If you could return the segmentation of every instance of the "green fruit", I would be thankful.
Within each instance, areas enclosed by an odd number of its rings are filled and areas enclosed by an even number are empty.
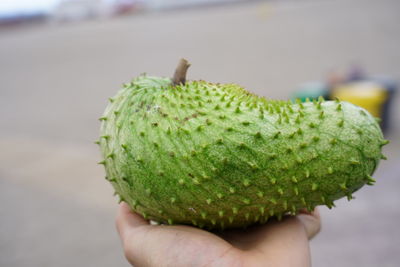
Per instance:
[[[210,229],[221,228],[244,227],[258,222],[262,223],[272,216],[279,218],[287,214],[295,214],[301,209],[312,210],[315,206],[324,204],[332,208],[334,200],[347,196],[350,200],[353,192],[365,185],[375,182],[370,175],[374,172],[382,155],[381,148],[386,142],[375,119],[365,110],[348,102],[319,100],[314,102],[298,103],[268,100],[254,95],[235,84],[215,84],[202,81],[185,81],[186,68],[181,66],[173,79],[141,76],[124,86],[110,102],[103,116],[99,143],[104,159],[101,163],[105,165],[107,180],[111,182],[117,194],[135,210],[147,218],[161,223],[178,224],[189,224]]]

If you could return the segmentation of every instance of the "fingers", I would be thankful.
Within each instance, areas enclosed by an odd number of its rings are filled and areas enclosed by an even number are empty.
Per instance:
[[[127,259],[133,266],[205,266],[211,261],[217,261],[221,260],[222,255],[232,257],[238,252],[222,239],[208,232],[193,227],[185,226],[181,226],[151,225],[139,215],[132,212],[126,204],[122,202],[118,212],[116,222],[117,228],[123,243],[124,252]],[[234,266],[231,264],[225,266]]]
[[[280,222],[274,221],[262,226],[257,227],[250,233],[254,238],[250,243],[246,239],[245,249],[247,252],[249,261],[258,261],[261,259],[273,266],[310,266],[310,254],[307,234],[304,226],[297,217],[287,217]],[[247,232],[242,234],[247,235]],[[253,266],[250,263],[249,266]]]
[[[123,245],[125,256],[130,263],[135,266],[136,265],[141,266],[145,265],[145,260],[137,255],[143,254],[143,247],[141,247],[141,242],[145,243],[145,239],[144,236],[151,226],[150,226],[148,221],[147,221],[137,213],[132,212],[128,205],[124,202],[121,202],[118,211],[116,219],[116,224],[117,230],[119,234]]]
[[[246,235],[245,239],[235,236],[235,242],[238,246],[247,251],[249,261],[256,261],[261,258],[273,266],[310,266],[311,262],[310,257],[309,244],[309,240],[319,232],[321,227],[319,211],[315,210],[311,213],[303,209],[297,217],[286,217],[282,222],[273,221],[265,225],[253,228],[249,232],[241,234]]]
[[[195,262],[201,265],[205,258],[198,255],[207,255],[211,258],[219,258],[222,252],[231,246],[223,240],[212,234],[195,228],[184,226],[153,226],[139,215],[131,211],[127,203],[121,203],[118,212],[116,223],[119,234],[123,242],[126,257],[134,266],[159,266],[171,260],[171,266],[174,266],[173,262],[184,262],[183,267]],[[224,238],[236,247],[245,252],[250,262],[262,259],[275,266],[310,266],[310,257],[308,240],[320,231],[320,217],[317,210],[312,212],[302,211],[297,217],[288,217],[280,222],[272,221],[264,226],[252,227],[244,231],[229,231]]]
[[[130,208],[127,203],[123,202],[121,202],[118,211],[116,221],[116,225],[118,232],[121,237],[122,241],[124,238],[128,233],[128,232],[133,230],[131,229],[135,229],[138,227],[146,225],[149,225],[149,222],[144,219],[139,214],[132,212]]]
[[[318,234],[321,228],[321,221],[319,212],[317,208],[315,210],[311,212],[307,212],[306,210],[302,210],[300,214],[297,217],[301,222],[303,224],[307,234],[308,238],[308,239],[312,239],[316,234]]]

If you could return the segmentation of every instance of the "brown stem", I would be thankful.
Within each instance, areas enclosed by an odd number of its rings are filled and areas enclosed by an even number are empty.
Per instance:
[[[187,70],[190,66],[189,62],[185,59],[181,58],[179,62],[172,79],[172,84],[175,86],[179,84],[185,84],[186,80],[186,76]]]

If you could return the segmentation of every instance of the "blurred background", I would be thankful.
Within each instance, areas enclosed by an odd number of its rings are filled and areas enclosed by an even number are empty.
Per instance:
[[[102,166],[95,164],[100,160],[98,148],[92,142],[98,138],[99,118],[106,106],[108,97],[113,96],[123,83],[143,72],[153,75],[171,76],[180,57],[190,60],[189,79],[202,79],[215,82],[235,82],[257,94],[276,99],[311,98],[323,95],[328,98],[339,97],[363,106],[382,119],[386,137],[392,142],[383,149],[388,161],[382,161],[375,176],[377,183],[356,193],[354,201],[338,200],[334,209],[321,208],[324,230],[311,242],[313,266],[364,266],[379,267],[400,266],[400,233],[398,225],[400,218],[400,111],[397,84],[400,79],[400,0],[296,0],[254,1],[230,0],[1,0],[0,6],[0,266],[127,266],[114,226],[114,219],[117,206],[111,187],[104,177]]]

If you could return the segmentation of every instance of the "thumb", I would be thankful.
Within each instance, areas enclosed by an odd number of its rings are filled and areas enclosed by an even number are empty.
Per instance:
[[[317,208],[313,210],[315,211],[309,212],[303,209],[297,217],[303,225],[306,231],[308,238],[311,239],[320,231],[321,227],[321,223],[320,214]]]
[[[147,221],[142,217],[138,214],[131,211],[131,210],[127,203],[123,202],[121,202],[118,211],[116,219],[116,225],[118,232],[121,237],[122,241],[124,241],[124,239],[132,229],[135,229],[141,226],[144,226],[149,225],[149,222]]]

